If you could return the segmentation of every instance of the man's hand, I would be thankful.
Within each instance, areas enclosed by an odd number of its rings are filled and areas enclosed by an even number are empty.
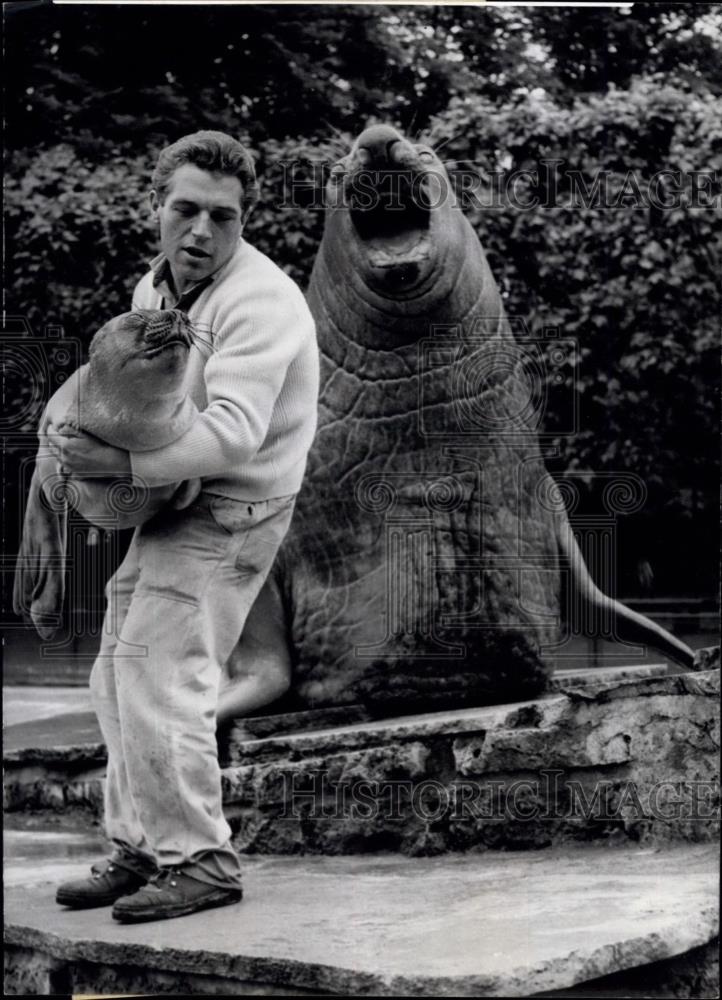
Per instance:
[[[129,452],[109,445],[95,437],[66,424],[54,425],[50,422],[44,430],[45,442],[54,456],[60,462],[62,472],[77,478],[96,476],[131,476],[132,472]]]

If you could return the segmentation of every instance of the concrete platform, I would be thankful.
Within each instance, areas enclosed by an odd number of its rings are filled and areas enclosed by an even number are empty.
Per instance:
[[[84,711],[69,712],[25,720],[5,727],[3,733],[3,750],[5,760],[34,758],[50,761],[54,756],[64,760],[69,748],[75,748],[77,757],[84,753],[94,760],[107,757],[100,730],[95,713],[89,709]]]
[[[109,910],[72,911],[59,908],[53,898],[56,880],[81,874],[92,855],[60,865],[54,859],[27,859],[8,866],[5,896],[6,994],[174,992],[295,995],[303,992],[377,996],[526,996],[567,990],[577,984],[705,949],[717,931],[717,849],[690,845],[662,850],[599,847],[416,859],[386,856],[246,859],[246,896],[242,903],[173,920],[126,926],[113,922]],[[676,996],[712,996],[708,993],[677,992]]]
[[[3,701],[3,725],[6,727],[36,719],[42,719],[68,712],[90,711],[91,707],[90,693],[87,686],[11,685],[4,684],[2,693]]]

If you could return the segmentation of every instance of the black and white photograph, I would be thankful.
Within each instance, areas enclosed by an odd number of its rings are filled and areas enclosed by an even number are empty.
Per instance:
[[[15,0],[4,3],[4,204],[2,345],[4,902],[5,996],[272,996],[719,998],[720,658],[720,358],[722,314],[722,3],[296,3]]]

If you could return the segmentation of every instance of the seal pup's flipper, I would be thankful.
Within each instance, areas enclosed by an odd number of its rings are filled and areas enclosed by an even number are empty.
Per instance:
[[[50,640],[60,626],[65,588],[67,520],[67,491],[73,487],[60,473],[57,461],[41,444],[29,490],[22,535],[16,566],[13,596],[13,606],[15,613],[32,622],[41,638]]]
[[[600,637],[600,625],[604,623],[604,630],[612,639],[625,643],[647,645],[692,671],[694,665],[694,654],[691,648],[655,622],[603,593],[592,580],[565,512],[559,512],[556,517],[558,546],[562,564],[568,566],[569,593],[567,602],[570,616],[574,618],[574,611],[581,611],[577,625],[581,624],[583,634]]]

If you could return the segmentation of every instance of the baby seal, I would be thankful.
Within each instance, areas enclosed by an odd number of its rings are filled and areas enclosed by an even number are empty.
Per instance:
[[[163,487],[148,488],[124,478],[76,478],[65,474],[48,447],[47,432],[50,412],[64,414],[55,427],[71,435],[77,428],[115,447],[135,452],[154,450],[177,440],[189,427],[198,412],[182,385],[193,334],[189,319],[179,310],[141,310],[122,314],[110,320],[93,336],[87,362],[52,397],[41,420],[35,469],[30,486],[15,577],[13,602],[15,612],[32,621],[42,638],[51,638],[59,626],[64,594],[68,507],[73,509],[92,524],[105,528],[122,529],[142,524],[168,503],[177,509],[187,506],[200,491],[200,479]]]

